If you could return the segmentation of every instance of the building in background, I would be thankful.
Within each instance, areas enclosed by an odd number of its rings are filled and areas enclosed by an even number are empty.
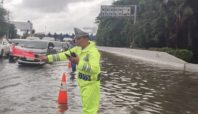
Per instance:
[[[34,36],[35,37],[39,37],[41,40],[44,36],[45,38],[45,33],[43,32],[37,32],[39,33],[35,33]]]
[[[30,21],[26,22],[21,22],[13,21],[9,21],[10,24],[14,24],[16,28],[16,29],[20,29],[20,31],[24,31],[24,32],[28,31],[32,31],[33,27],[33,25]]]
[[[11,24],[12,24],[16,27],[17,31],[17,32],[20,36],[20,38],[25,38],[29,36],[28,32],[31,32],[33,29],[33,25],[30,21],[24,22],[12,21],[8,21],[10,25]],[[8,30],[7,38],[10,38],[10,32],[9,31],[11,30]]]

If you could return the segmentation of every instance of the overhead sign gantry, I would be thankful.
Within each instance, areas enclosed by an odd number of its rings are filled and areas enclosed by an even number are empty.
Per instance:
[[[101,7],[101,11],[99,17],[100,18],[129,18],[134,17],[134,23],[136,22],[137,14],[137,5],[102,5]],[[130,12],[132,11],[132,8],[134,8],[134,13]]]

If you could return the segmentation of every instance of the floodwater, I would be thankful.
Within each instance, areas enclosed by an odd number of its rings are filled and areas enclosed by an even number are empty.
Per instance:
[[[101,96],[100,105],[98,113],[101,114],[198,114],[198,73],[185,72],[169,66],[154,64],[149,63],[104,52],[101,52],[101,70],[102,74],[101,79]],[[70,74],[71,70],[67,68],[68,61],[62,62],[58,62],[51,64],[47,64],[42,67],[36,66],[22,66],[15,63],[8,63],[8,60],[4,59],[0,64],[0,114],[62,114],[58,111],[65,111],[65,114],[81,114],[82,105],[80,97],[79,88],[77,83],[75,74]],[[68,98],[68,105],[61,105],[57,103],[58,95],[59,93],[62,75],[64,72],[66,73]]]

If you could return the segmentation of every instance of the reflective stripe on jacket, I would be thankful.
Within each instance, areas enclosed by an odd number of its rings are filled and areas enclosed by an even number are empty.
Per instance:
[[[79,59],[79,64],[77,66],[77,77],[79,86],[84,86],[88,84],[91,84],[97,81],[100,81],[100,63],[99,65],[100,58],[100,54],[95,46],[95,43],[91,41],[89,41],[90,43],[86,48],[82,50],[82,48],[77,46],[65,52],[60,53],[58,54],[48,55],[48,58],[49,62],[60,61],[67,60],[67,56],[66,58],[65,53],[69,55],[70,55],[70,51],[73,52],[74,52],[78,55]]]

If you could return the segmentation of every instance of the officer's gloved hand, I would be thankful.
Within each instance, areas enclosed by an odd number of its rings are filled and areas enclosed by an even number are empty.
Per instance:
[[[70,51],[70,55],[73,57],[76,57],[76,54],[75,53]]]

